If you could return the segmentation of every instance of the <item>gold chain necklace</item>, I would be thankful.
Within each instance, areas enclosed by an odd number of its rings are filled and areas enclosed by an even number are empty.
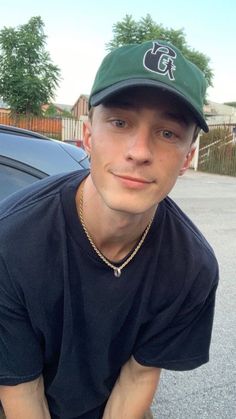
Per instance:
[[[116,277],[120,277],[122,269],[133,259],[139,250],[143,243],[147,235],[152,223],[153,218],[151,220],[144,231],[144,232],[137,245],[129,257],[118,267],[109,262],[99,250],[94,243],[85,225],[83,215],[83,186],[82,186],[80,199],[79,204],[79,214],[81,223],[85,233],[91,245],[96,253],[103,261],[108,266],[113,269],[115,278]]]

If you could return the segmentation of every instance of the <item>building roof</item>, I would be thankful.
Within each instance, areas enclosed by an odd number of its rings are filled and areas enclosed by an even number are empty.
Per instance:
[[[70,112],[72,108],[72,105],[65,104],[53,103],[55,107],[56,106],[57,108],[61,108],[59,109]]]
[[[80,100],[81,99],[86,99],[84,100],[88,102],[89,96],[90,95],[85,94],[81,94],[76,101],[72,107],[72,109],[76,107],[76,106]]]
[[[208,101],[208,102],[204,107],[205,114],[208,116],[236,116],[236,109],[235,107],[211,101]]]

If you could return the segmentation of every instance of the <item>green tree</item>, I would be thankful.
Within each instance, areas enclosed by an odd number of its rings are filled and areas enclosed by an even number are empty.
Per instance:
[[[44,33],[44,24],[40,16],[30,18],[27,23],[16,28],[8,27],[4,27],[0,32],[0,96],[11,108],[13,114],[26,114],[41,115],[41,104],[48,103],[53,97],[55,89],[58,85],[60,77],[60,71],[58,67],[52,63],[49,53],[45,50],[46,36]]]
[[[210,86],[212,86],[213,72],[209,65],[210,61],[210,58],[204,54],[194,49],[192,49],[188,46],[183,28],[177,30],[170,28],[166,28],[161,24],[157,24],[151,17],[149,13],[138,21],[135,21],[132,17],[132,15],[127,15],[120,21],[113,25],[113,39],[106,44],[106,48],[110,51],[115,48],[132,43],[141,43],[148,40],[159,39],[163,39],[169,41],[182,51],[185,56],[201,69],[205,76]]]
[[[44,116],[49,117],[54,117],[58,116],[58,114],[57,109],[55,105],[51,103],[48,107],[44,113]]]
[[[58,113],[58,109],[56,105],[52,103],[50,103],[48,107],[44,113],[44,116],[49,117],[58,117],[58,116],[67,118],[71,118],[72,116],[71,112],[68,111],[63,109],[60,113]]]

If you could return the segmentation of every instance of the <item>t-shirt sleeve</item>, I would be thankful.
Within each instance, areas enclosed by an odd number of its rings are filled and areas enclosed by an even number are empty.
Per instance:
[[[150,366],[172,370],[181,371],[193,369],[209,361],[209,350],[211,338],[214,313],[215,298],[218,281],[218,265],[215,260],[215,265],[201,270],[198,274],[189,292],[179,310],[168,322],[165,318],[165,325],[161,327],[160,324],[163,320],[163,316],[159,314],[142,327],[133,356],[141,365]]]
[[[41,374],[42,368],[42,355],[40,347],[30,321],[24,301],[23,294],[21,296],[12,282],[6,264],[0,255],[0,385],[14,385],[34,380]]]

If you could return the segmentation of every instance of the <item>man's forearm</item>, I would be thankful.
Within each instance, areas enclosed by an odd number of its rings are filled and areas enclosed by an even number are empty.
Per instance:
[[[160,370],[153,368],[146,368],[138,365],[134,359],[130,359],[126,365],[122,368],[121,373],[112,391],[104,412],[103,419],[142,419],[145,413],[151,405],[155,392],[157,388],[160,376]]]
[[[6,417],[8,419],[50,419],[51,417],[49,411],[47,401],[44,392],[43,378],[41,377],[31,382],[21,384],[14,386],[0,386],[0,397]]]
[[[24,419],[28,418],[33,419],[50,419],[51,417],[48,408],[46,400],[39,400],[29,399],[25,398],[24,400],[20,399],[15,399],[11,401],[10,400],[6,403],[3,402],[4,413],[5,413],[7,419]]]

